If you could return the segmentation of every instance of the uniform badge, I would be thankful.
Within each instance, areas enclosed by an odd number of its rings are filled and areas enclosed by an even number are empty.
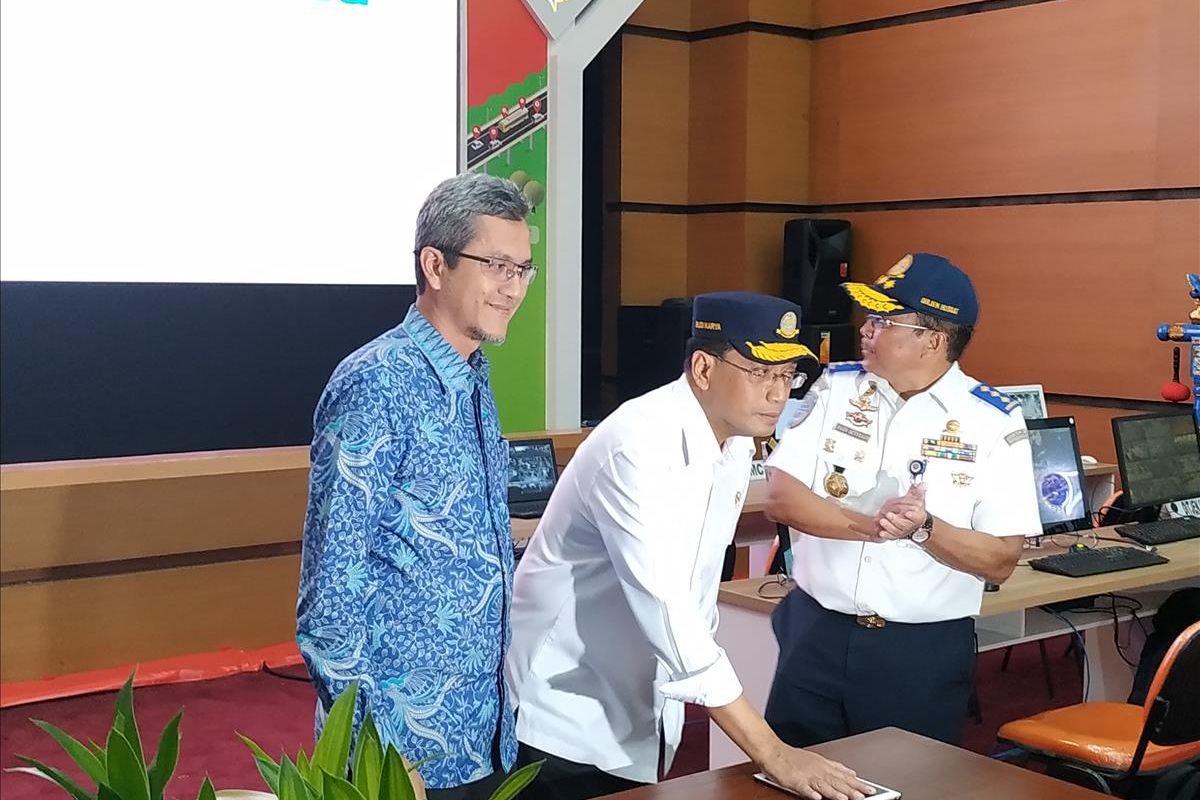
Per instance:
[[[866,390],[856,399],[850,401],[850,404],[862,412],[875,412],[878,406],[872,406],[871,399],[877,392],[877,388],[875,383],[871,382]]]
[[[781,337],[787,339],[795,338],[798,333],[798,321],[797,316],[793,311],[788,311],[781,316],[779,328],[775,332]]]
[[[824,443],[823,448],[825,452],[830,453],[835,453],[836,441],[832,438],[827,438]]]
[[[849,492],[848,482],[844,475],[839,471],[835,471],[828,474],[824,481],[824,487],[827,493],[832,497],[838,499],[844,498]]]
[[[834,425],[835,431],[851,437],[865,443],[871,439],[870,434],[852,428],[840,423]]]
[[[977,453],[977,445],[964,443],[958,435],[960,424],[957,420],[948,420],[945,430],[938,439],[928,438],[923,439],[921,453],[924,458],[934,458],[975,462]]]
[[[857,427],[865,428],[870,426],[872,422],[871,418],[869,417],[861,411],[853,411],[851,412],[847,412],[845,416],[846,420]]]
[[[865,460],[865,452],[859,449],[854,455],[854,461],[861,463]]]
[[[974,476],[964,473],[952,473],[951,478],[952,476],[953,485],[957,487],[967,487],[973,482]]]

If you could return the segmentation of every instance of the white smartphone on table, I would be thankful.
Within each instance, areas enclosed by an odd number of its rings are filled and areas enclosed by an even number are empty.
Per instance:
[[[865,779],[860,776],[858,780],[875,789],[876,793],[868,796],[869,800],[899,800],[902,796],[899,791],[887,788]],[[794,792],[778,783],[764,773],[760,772],[753,775],[754,779],[794,796],[799,796]]]

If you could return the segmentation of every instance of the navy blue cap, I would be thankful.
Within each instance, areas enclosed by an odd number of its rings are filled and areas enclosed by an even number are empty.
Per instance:
[[[748,292],[718,292],[698,295],[694,298],[692,332],[693,337],[727,342],[743,356],[758,363],[771,364],[790,362],[806,357],[816,358],[810,349],[799,342],[801,308],[794,303],[772,296]]]
[[[883,275],[870,284],[847,283],[842,286],[860,306],[869,312],[884,315],[892,315],[917,312],[972,327],[978,319],[978,300],[971,280],[964,272],[944,257],[927,253],[913,253],[905,256]]]

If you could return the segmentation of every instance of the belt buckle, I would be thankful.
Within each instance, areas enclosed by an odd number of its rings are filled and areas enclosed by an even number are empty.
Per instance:
[[[885,627],[887,621],[876,614],[856,617],[857,624],[865,628],[872,629],[879,629]]]

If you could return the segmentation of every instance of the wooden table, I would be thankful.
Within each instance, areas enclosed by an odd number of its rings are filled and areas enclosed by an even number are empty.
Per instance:
[[[895,728],[887,728],[812,747],[815,751],[855,769],[863,778],[901,792],[904,800],[1059,800],[1097,800],[1105,795]],[[757,769],[747,764],[688,776],[609,796],[610,800],[787,800],[791,796],[755,781],[751,776]]]

